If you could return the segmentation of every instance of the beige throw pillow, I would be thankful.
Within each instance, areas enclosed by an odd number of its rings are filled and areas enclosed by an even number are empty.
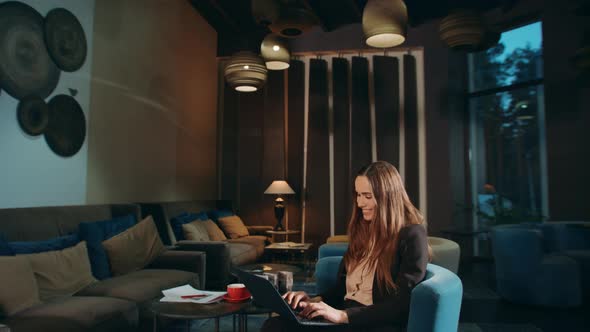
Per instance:
[[[195,241],[210,241],[209,235],[206,227],[203,221],[199,220],[190,223],[184,224],[182,226],[183,231],[185,239]]]
[[[7,317],[18,312],[40,303],[39,293],[37,283],[33,271],[29,262],[25,257],[19,256],[2,256],[0,259],[0,292],[0,317]]]
[[[223,229],[224,233],[232,239],[248,236],[249,234],[247,227],[244,224],[240,217],[236,215],[231,215],[233,216],[222,217],[217,220],[221,228]]]
[[[61,250],[32,254],[19,255],[28,259],[34,273],[37,283],[41,300],[44,301],[63,296],[69,296],[74,294],[91,284],[97,281],[92,274],[88,255],[86,242],[83,241],[75,246]]]
[[[206,229],[208,234],[211,241],[220,241],[227,240],[227,238],[223,232],[212,220],[208,219],[208,220],[202,222]]]
[[[137,224],[123,232],[113,237],[102,242],[103,247],[107,253],[109,259],[111,271],[114,276],[120,275],[139,270],[148,265],[166,250],[160,238],[153,220],[150,215]]]

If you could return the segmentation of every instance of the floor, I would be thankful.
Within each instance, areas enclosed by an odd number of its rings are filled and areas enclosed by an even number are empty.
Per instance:
[[[472,261],[461,263],[459,274],[464,286],[464,293],[460,318],[459,331],[464,332],[584,332],[590,331],[590,303],[576,309],[566,309],[544,308],[512,304],[501,299],[495,292],[494,267],[492,261]],[[299,276],[295,278],[294,289],[303,289],[313,292],[315,285],[312,277]],[[213,320],[193,321],[191,332],[205,332],[214,331],[214,325]],[[261,325],[267,317],[266,315],[252,316],[248,320],[248,332],[259,331]],[[232,317],[221,318],[220,331],[232,331]]]

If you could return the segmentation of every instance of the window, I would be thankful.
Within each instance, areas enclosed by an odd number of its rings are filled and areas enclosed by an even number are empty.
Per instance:
[[[470,143],[469,156],[471,171],[471,177],[474,229],[479,230],[496,224],[515,223],[530,221],[539,221],[548,216],[543,81],[542,35],[540,21],[502,33],[499,44],[489,50],[469,55],[469,79],[468,106],[470,114]]]

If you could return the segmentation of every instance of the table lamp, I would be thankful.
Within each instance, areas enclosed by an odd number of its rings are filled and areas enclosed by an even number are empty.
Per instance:
[[[264,194],[275,195],[278,197],[275,200],[274,211],[277,222],[273,230],[276,231],[283,231],[285,230],[282,224],[282,221],[284,214],[285,207],[284,200],[280,195],[285,195],[296,194],[286,181],[280,180],[276,180],[271,183],[271,185],[265,190]]]

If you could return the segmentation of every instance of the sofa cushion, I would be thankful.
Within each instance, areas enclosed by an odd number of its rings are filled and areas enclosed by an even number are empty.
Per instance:
[[[79,224],[79,235],[80,239],[86,241],[93,275],[98,279],[104,279],[111,276],[108,259],[107,255],[102,244],[103,241],[122,232],[135,224],[135,218],[132,214],[127,216],[114,218],[109,220],[90,222],[83,222]]]
[[[28,254],[45,252],[50,251],[60,250],[71,247],[79,243],[80,241],[78,234],[73,234],[40,241],[28,241],[8,242],[8,244],[14,254]]]
[[[18,314],[6,321],[12,331],[55,331],[80,332],[91,331],[95,332],[120,331],[134,331],[138,323],[138,310],[135,303],[126,300],[104,297],[81,297],[75,296],[61,298],[33,307]]]
[[[228,243],[229,251],[232,265],[237,266],[248,264],[255,263],[257,259],[257,252],[255,247],[250,244],[244,243],[234,242],[230,242],[232,243]]]
[[[174,235],[177,241],[185,240],[184,234],[183,232],[182,225],[190,223],[196,220],[207,220],[208,218],[207,214],[203,212],[197,213],[189,212],[185,212],[172,218],[170,222]]]
[[[6,257],[0,257],[0,290],[0,317],[5,317],[10,316],[20,311],[40,303],[39,293],[33,271],[29,262],[25,257],[19,256],[8,256]]]
[[[12,256],[15,254],[14,253],[8,244],[8,243],[5,239],[4,234],[0,233],[0,256]]]
[[[210,241],[209,235],[206,227],[203,221],[195,221],[190,223],[182,225],[184,236],[186,240],[197,241]]]
[[[248,230],[239,216],[235,215],[230,216],[221,217],[217,220],[220,227],[229,238],[234,239],[242,237],[248,236],[249,234]]]
[[[266,245],[267,237],[265,236],[252,235],[248,236],[235,239],[231,239],[227,241],[229,242],[236,243],[245,243],[251,245],[256,251],[256,253],[257,257],[261,257],[264,253],[264,249]]]
[[[138,270],[148,265],[166,250],[160,238],[153,220],[150,215],[137,224],[121,233],[114,236],[102,242],[104,248],[108,255],[111,272],[114,276],[125,274],[134,271]]]
[[[198,289],[198,275],[194,273],[177,270],[155,269],[144,269],[115,277],[95,283],[87,287],[76,294],[80,296],[105,296],[129,300],[139,303],[150,301],[162,295],[161,290],[187,284],[191,284]]]
[[[221,229],[211,220],[205,220],[207,221],[203,221],[203,224],[207,230],[209,237],[211,241],[222,241],[227,240],[227,238]]]
[[[40,297],[43,302],[57,297],[71,295],[86,287],[91,284],[96,282],[96,279],[92,276],[90,264],[87,254],[86,242],[84,241],[73,247],[61,250],[32,254],[20,255],[20,257],[25,257],[30,263],[38,285]]]

